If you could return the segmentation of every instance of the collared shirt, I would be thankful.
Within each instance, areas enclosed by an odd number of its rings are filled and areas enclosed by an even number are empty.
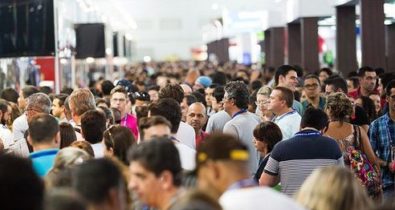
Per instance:
[[[44,177],[54,165],[54,161],[57,153],[58,153],[59,149],[45,149],[47,150],[43,150],[31,153],[30,156],[29,156],[32,161],[33,167],[35,171],[40,177]]]
[[[369,128],[369,137],[370,141],[373,151],[377,154],[379,158],[385,161],[391,161],[391,146],[395,146],[395,123],[390,117],[388,112],[372,122]],[[394,184],[394,175],[386,168],[381,169],[382,174],[382,178],[384,187],[386,187]]]
[[[202,130],[201,130],[199,135],[196,135],[195,140],[196,146],[197,148],[200,144],[201,143],[205,140],[208,135],[208,133],[207,133]]]
[[[138,131],[137,118],[134,116],[130,114],[126,114],[126,116],[125,117],[121,119],[121,123],[119,123],[123,126],[128,127],[133,134],[136,140],[137,138],[138,140]]]
[[[324,110],[325,108],[326,103],[326,99],[325,97],[321,97],[320,95],[319,100],[318,109]],[[301,103],[303,108],[303,113],[308,107],[313,106],[308,100],[306,100]]]
[[[284,140],[288,139],[294,136],[300,129],[301,116],[300,116],[296,110],[294,110],[289,112],[282,114],[284,115],[277,116],[272,119],[272,123],[273,122],[278,125],[282,133],[283,138],[281,139]]]

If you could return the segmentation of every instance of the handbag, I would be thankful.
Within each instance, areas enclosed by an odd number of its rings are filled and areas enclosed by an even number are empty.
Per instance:
[[[348,160],[350,169],[353,171],[355,176],[359,181],[366,189],[368,194],[372,198],[380,198],[382,193],[382,186],[380,174],[377,173],[373,165],[369,160],[366,155],[362,150],[362,142],[360,139],[360,130],[359,126],[353,125],[354,131],[354,139],[355,137],[354,145],[347,147],[346,152],[346,157]]]

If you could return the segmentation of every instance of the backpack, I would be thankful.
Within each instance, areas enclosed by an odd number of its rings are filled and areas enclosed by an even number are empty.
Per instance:
[[[360,130],[359,126],[353,125],[354,131],[354,139],[355,137],[354,145],[346,148],[346,161],[356,177],[362,185],[366,188],[368,195],[372,198],[377,199],[381,197],[382,191],[381,179],[380,174],[378,174],[372,164],[367,157],[365,153],[361,150],[362,146],[361,145],[362,141],[360,141]]]

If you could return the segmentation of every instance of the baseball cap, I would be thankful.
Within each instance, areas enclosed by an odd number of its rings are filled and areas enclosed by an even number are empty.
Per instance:
[[[196,81],[197,83],[201,84],[205,88],[209,87],[212,83],[212,79],[210,77],[206,76],[199,76]]]

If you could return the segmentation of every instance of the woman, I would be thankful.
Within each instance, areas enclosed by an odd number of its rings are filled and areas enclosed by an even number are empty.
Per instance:
[[[274,114],[270,111],[268,109],[268,105],[270,101],[269,98],[272,91],[271,87],[265,86],[263,87],[262,87],[258,90],[256,98],[257,112],[256,112],[260,117],[261,121],[269,121],[273,118]]]
[[[376,119],[377,118],[376,107],[374,102],[370,97],[364,96],[360,96],[360,97],[356,99],[354,103],[358,106],[364,109],[368,117],[370,123]]]
[[[253,131],[254,140],[253,141],[255,146],[258,151],[259,153],[260,151],[261,158],[258,169],[254,176],[254,179],[258,182],[261,175],[268,161],[271,152],[273,148],[278,142],[282,140],[282,134],[280,128],[274,123],[270,121],[265,121],[267,122],[262,122],[256,126],[254,130]]]
[[[344,168],[333,166],[325,167],[314,171],[305,181],[298,192],[295,196],[296,201],[307,209],[312,210],[368,210],[372,208],[372,203],[366,192],[350,171]]]
[[[103,136],[104,152],[105,156],[114,156],[116,157],[126,165],[128,165],[127,154],[128,149],[136,142],[134,137],[130,130],[126,127],[118,125],[113,125],[115,126],[112,126],[104,132]]]
[[[326,111],[330,120],[328,127],[324,134],[324,135],[332,138],[336,140],[342,152],[346,155],[346,151],[348,147],[355,145],[355,138],[354,134],[359,131],[353,129],[357,129],[361,130],[360,135],[360,139],[361,151],[365,153],[371,164],[375,165],[377,168],[376,161],[376,157],[373,151],[368,138],[366,132],[363,132],[361,127],[348,123],[349,115],[350,117],[353,111],[353,106],[347,96],[343,93],[333,93],[328,96],[327,99]],[[348,160],[344,162],[348,165]],[[344,159],[347,160],[347,158]]]
[[[77,140],[77,138],[75,132],[75,131],[72,125],[66,122],[62,122],[59,124],[60,138],[60,149],[70,146],[73,142]]]

